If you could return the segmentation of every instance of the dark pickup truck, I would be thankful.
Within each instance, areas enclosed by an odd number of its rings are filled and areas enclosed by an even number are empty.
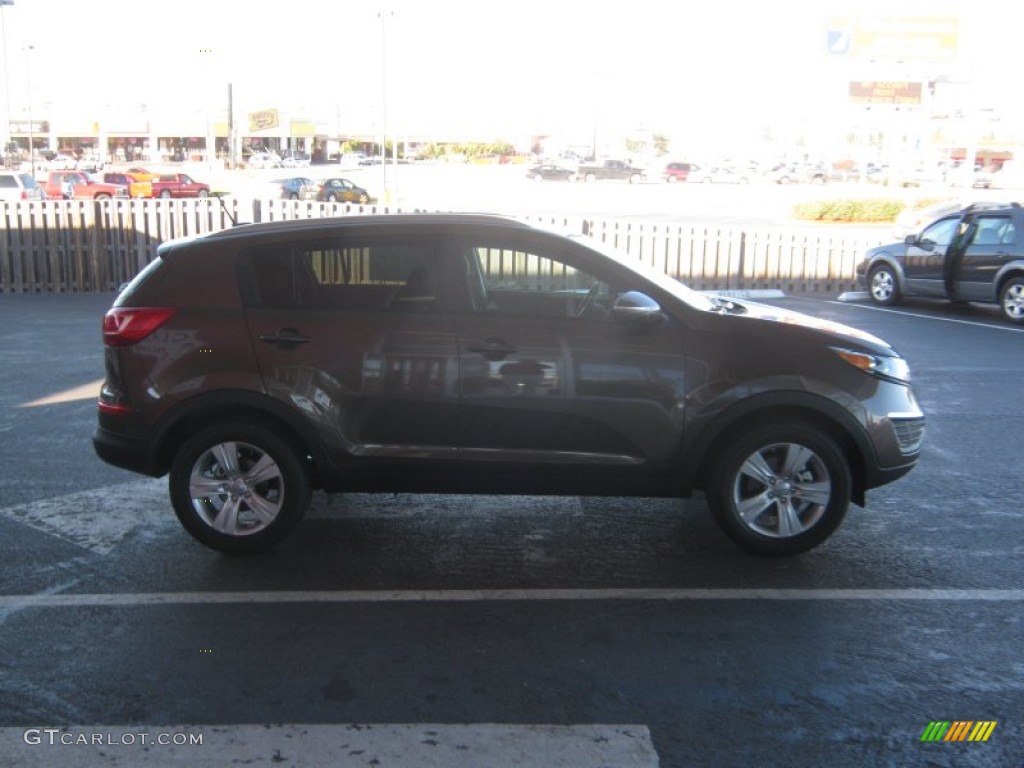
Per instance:
[[[637,183],[644,179],[644,170],[619,160],[607,160],[602,163],[594,164],[581,164],[577,172],[578,178],[591,182],[601,179],[627,180],[631,183]]]

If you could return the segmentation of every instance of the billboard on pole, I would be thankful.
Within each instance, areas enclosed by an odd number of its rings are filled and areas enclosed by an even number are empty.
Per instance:
[[[830,53],[864,59],[907,60],[911,59],[948,60],[957,57],[959,40],[959,19],[952,17],[837,17],[829,20],[827,34],[827,48]]]

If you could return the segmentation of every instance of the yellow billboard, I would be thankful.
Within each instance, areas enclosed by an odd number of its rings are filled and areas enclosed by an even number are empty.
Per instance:
[[[836,17],[828,21],[827,44],[829,52],[864,59],[890,59],[903,60],[910,59],[947,60],[957,57],[959,41],[959,19],[952,17]]]
[[[250,132],[254,132],[276,128],[279,126],[279,114],[277,109],[268,109],[249,113],[249,126]]]

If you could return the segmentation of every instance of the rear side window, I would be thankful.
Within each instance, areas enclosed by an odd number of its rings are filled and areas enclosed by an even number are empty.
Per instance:
[[[0,175],[0,187],[5,188],[18,188],[18,183],[16,179],[13,175],[5,174]]]
[[[438,306],[438,278],[434,250],[429,239],[378,238],[321,241],[291,246],[277,246],[255,250],[247,255],[251,279],[250,304],[259,307],[283,307],[362,312],[431,312]]]

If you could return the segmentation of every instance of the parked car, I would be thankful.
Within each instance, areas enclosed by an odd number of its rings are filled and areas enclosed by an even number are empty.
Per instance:
[[[690,163],[680,162],[671,162],[666,165],[661,177],[668,183],[686,182],[691,172],[699,170],[699,166]]]
[[[310,167],[311,163],[310,156],[304,153],[295,152],[284,155],[281,159],[281,167],[287,168]]]
[[[210,188],[208,184],[196,181],[187,174],[181,173],[160,174],[151,181],[153,197],[166,198],[207,198],[210,194]]]
[[[863,505],[866,491],[910,472],[918,459],[925,421],[909,383],[908,365],[887,343],[858,330],[758,303],[704,296],[593,239],[563,236],[519,221],[482,215],[395,215],[294,220],[248,225],[162,243],[151,263],[121,292],[103,320],[106,372],[93,442],[99,456],[111,464],[151,476],[169,475],[170,502],[186,530],[208,547],[237,554],[264,550],[283,539],[305,513],[314,487],[330,491],[685,496],[702,489],[720,526],[739,546],[759,555],[792,555],[819,545],[839,527],[851,501]]]
[[[134,166],[136,167],[131,167],[126,171],[139,181],[149,181],[151,182],[157,178],[159,174],[150,171],[143,167]]]
[[[307,177],[293,177],[292,178],[276,179],[270,183],[276,192],[276,196],[285,199],[294,199],[313,200],[317,199],[320,187],[318,183]]]
[[[88,173],[98,173],[106,167],[107,163],[101,156],[94,154],[85,154],[76,161],[75,169],[81,171]]]
[[[43,161],[40,165],[41,169],[46,170],[76,170],[78,161],[74,157],[62,154],[56,154],[51,157]]]
[[[148,180],[141,180],[132,174],[113,172],[103,173],[103,181],[107,183],[121,185],[128,188],[129,196],[133,198],[149,198],[153,196],[152,182]]]
[[[55,171],[49,173],[43,188],[48,199],[66,199],[69,193],[76,199],[84,199],[101,200],[115,198],[128,198],[129,194],[127,185],[99,181],[88,174],[80,171]]]
[[[577,181],[578,177],[575,169],[555,164],[546,163],[534,166],[527,171],[527,178],[537,181],[549,180],[572,181]]]
[[[277,168],[282,166],[281,157],[275,153],[265,152],[255,152],[250,155],[247,161],[248,167],[254,169]]]
[[[977,203],[937,219],[918,234],[909,234],[903,241],[869,249],[856,269],[858,282],[866,287],[873,301],[882,305],[895,305],[905,296],[925,296],[947,298],[954,301],[998,302],[1004,317],[1015,324],[1024,324],[1024,211],[1018,203],[994,204]]]
[[[344,178],[329,178],[322,180],[317,196],[318,200],[330,202],[344,202],[357,203],[363,205],[375,202],[375,198],[371,196],[367,190]]]
[[[607,159],[602,162],[582,162],[576,170],[580,178],[588,182],[593,182],[599,180],[626,180],[633,185],[644,180],[645,174],[644,169],[623,160]]]
[[[789,163],[787,164],[779,164],[771,168],[767,174],[768,179],[778,184],[803,183],[826,184],[829,179],[829,171],[823,166],[815,164],[807,164]]]
[[[709,184],[714,183],[745,184],[749,184],[749,177],[730,168],[721,166],[713,166],[709,167],[694,167],[690,172],[688,176],[688,181],[692,183],[700,183]]]
[[[0,200],[11,202],[25,200],[42,200],[46,197],[43,189],[31,174],[14,171],[0,171]]]

